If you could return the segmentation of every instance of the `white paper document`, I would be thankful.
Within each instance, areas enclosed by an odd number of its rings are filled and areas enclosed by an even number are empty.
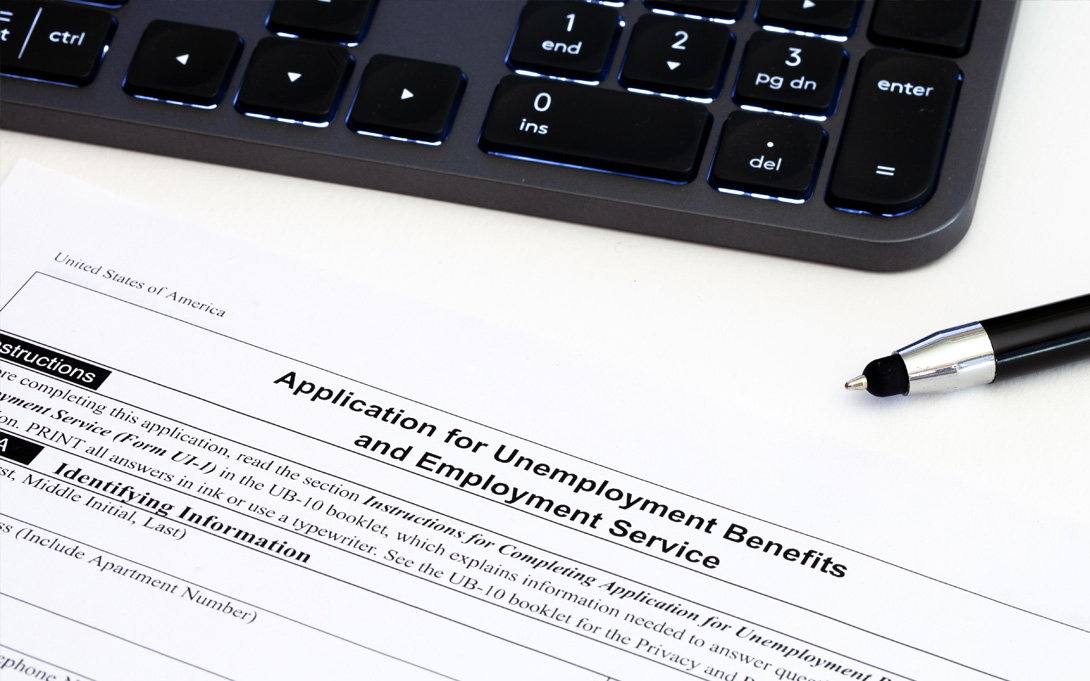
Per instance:
[[[0,678],[96,681],[164,679],[500,679],[798,681],[1025,681],[1090,678],[1090,605],[1086,525],[1029,516],[1006,503],[925,475],[898,473],[833,444],[776,428],[776,414],[747,414],[742,393],[715,406],[715,423],[698,416],[700,397],[639,384],[596,364],[392,294],[359,290],[298,265],[119,201],[40,167],[21,165],[2,186],[0,259]]]

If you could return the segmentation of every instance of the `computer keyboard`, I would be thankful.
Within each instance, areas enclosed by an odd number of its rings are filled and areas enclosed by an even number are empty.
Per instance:
[[[704,243],[873,270],[907,270],[935,259],[956,245],[969,227],[1016,7],[1014,0],[617,0],[597,2],[520,0],[118,0],[71,2],[0,0],[0,126],[16,130]]]

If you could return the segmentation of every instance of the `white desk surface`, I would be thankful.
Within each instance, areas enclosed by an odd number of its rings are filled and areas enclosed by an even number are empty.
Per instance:
[[[974,223],[963,242],[939,261],[911,272],[883,275],[551,221],[371,191],[0,131],[0,177],[6,177],[19,158],[30,159],[125,197],[276,251],[292,254],[337,275],[438,305],[561,345],[574,355],[605,356],[631,370],[704,391],[742,393],[755,409],[857,447],[877,462],[891,456],[975,483],[1038,508],[1046,519],[1051,512],[1090,521],[1090,362],[955,394],[882,400],[841,388],[869,360],[942,328],[1090,292],[1090,221],[1086,216],[1090,132],[1084,123],[1090,107],[1090,60],[1084,47],[1090,0],[1025,0],[1019,14]]]

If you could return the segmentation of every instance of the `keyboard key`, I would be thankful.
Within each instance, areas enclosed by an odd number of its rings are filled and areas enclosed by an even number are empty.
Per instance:
[[[116,27],[116,21],[108,12],[76,6],[20,0],[6,0],[0,10],[0,72],[10,75],[82,87],[92,82]]]
[[[711,171],[710,182],[714,187],[749,193],[753,193],[801,201],[811,197],[817,172],[826,144],[827,136],[820,124],[800,118],[735,110],[728,117],[723,127],[716,158]]]
[[[221,100],[242,49],[242,41],[234,31],[157,20],[150,23],[142,36],[122,87],[130,95],[202,106],[214,106]]]
[[[909,2],[902,0],[878,0],[875,6],[868,35],[872,41],[876,43],[948,56],[961,56],[968,52],[973,29],[980,3],[975,0],[913,0]]]
[[[620,77],[621,84],[626,87],[700,98],[713,99],[719,96],[735,38],[727,26],[711,22],[660,15],[644,15],[637,23],[633,31]]]
[[[669,12],[720,20],[733,21],[739,19],[745,6],[744,0],[645,0],[646,6],[654,11]]]
[[[862,60],[826,198],[833,207],[879,214],[895,215],[918,208],[932,196],[936,186],[946,140],[960,86],[960,72],[957,63],[944,59],[883,50],[872,50]]]
[[[758,6],[757,17],[758,22],[764,25],[786,28],[790,30],[811,32],[826,35],[848,36],[854,31],[861,4],[858,0],[762,0]]]
[[[306,42],[296,39],[268,37],[260,40],[252,55],[236,100],[236,107],[243,113],[281,119],[291,122],[328,123],[335,113],[353,64],[352,58],[345,47]]]
[[[600,81],[608,70],[620,30],[620,17],[616,10],[597,4],[581,2],[550,2],[531,0],[523,10],[507,61],[512,69],[534,73],[594,82]]]
[[[349,126],[356,131],[399,137],[436,144],[446,138],[454,118],[455,111],[465,89],[466,78],[460,67],[385,55],[376,55],[370,60],[363,74],[359,90],[348,121]]]
[[[778,111],[819,116],[830,116],[836,107],[848,58],[841,44],[822,39],[767,32],[761,32],[753,35],[746,46],[734,94],[734,100],[741,105],[749,105]]]
[[[377,0],[275,0],[266,23],[268,30],[283,35],[338,42],[351,45],[359,43],[363,39],[373,16]]]
[[[712,117],[704,106],[684,100],[654,97],[539,78],[508,76],[496,88],[479,142],[481,149],[487,152],[681,183],[690,181],[696,176]]]

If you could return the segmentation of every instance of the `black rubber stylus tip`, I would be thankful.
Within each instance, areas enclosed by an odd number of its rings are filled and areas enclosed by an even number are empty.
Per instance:
[[[883,397],[907,394],[909,389],[909,379],[907,370],[903,358],[899,355],[895,354],[887,357],[874,360],[865,367],[863,373],[867,381],[867,391],[873,395]]]

